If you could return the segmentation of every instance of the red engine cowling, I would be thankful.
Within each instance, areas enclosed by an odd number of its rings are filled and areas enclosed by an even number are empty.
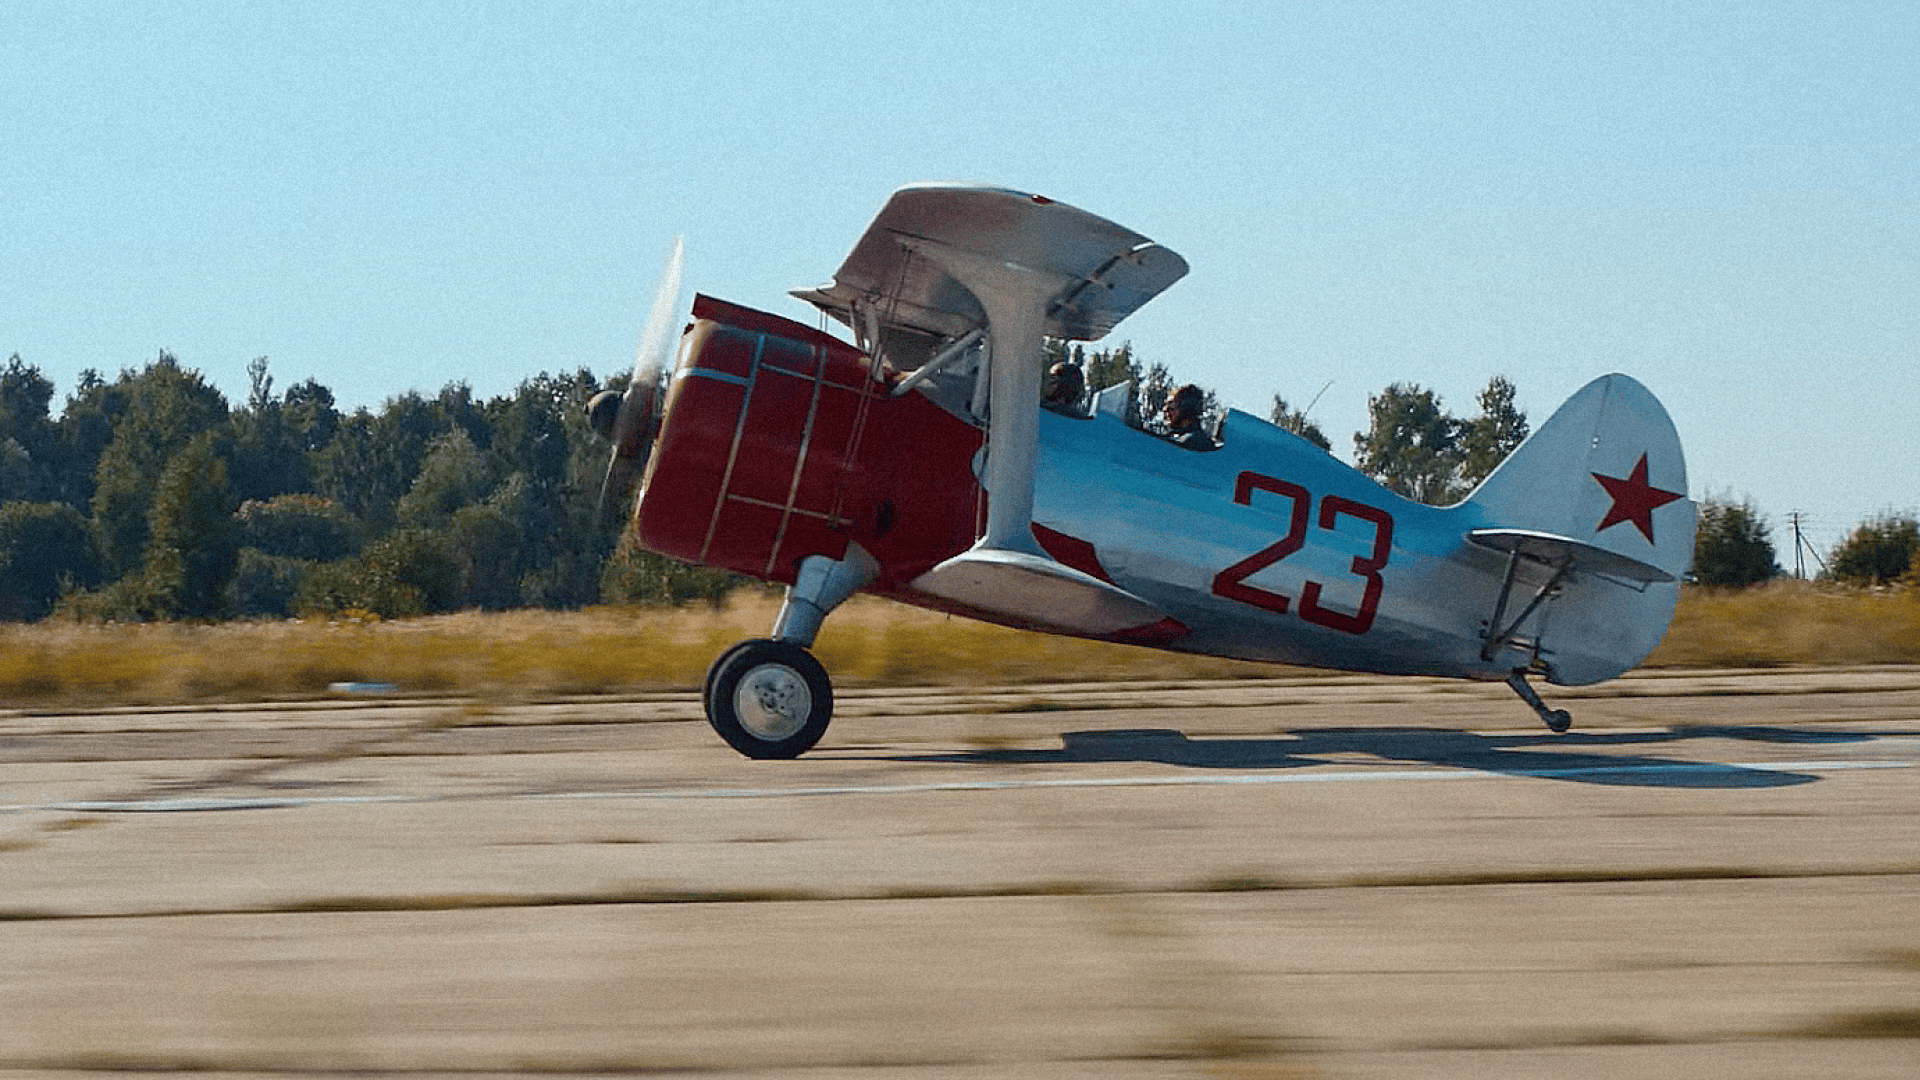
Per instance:
[[[928,568],[968,547],[975,537],[983,500],[971,463],[982,442],[981,431],[916,393],[890,397],[893,375],[874,375],[871,358],[849,344],[791,320],[702,296],[698,296],[635,515],[641,545],[677,559],[791,584],[801,558],[814,554],[840,560],[856,541],[881,564],[875,591],[894,592]]]

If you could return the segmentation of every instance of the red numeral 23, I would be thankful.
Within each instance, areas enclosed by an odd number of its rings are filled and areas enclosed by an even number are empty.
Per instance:
[[[1357,635],[1370,630],[1385,586],[1380,573],[1390,559],[1393,521],[1389,513],[1333,494],[1321,499],[1317,525],[1324,530],[1332,530],[1341,515],[1373,524],[1374,538],[1371,554],[1352,559],[1351,572],[1365,582],[1357,612],[1351,615],[1321,607],[1322,582],[1304,581],[1300,598],[1299,617],[1317,625]],[[1312,495],[1298,484],[1248,471],[1238,475],[1233,501],[1249,506],[1255,489],[1286,498],[1291,505],[1288,531],[1279,541],[1219,572],[1212,582],[1215,595],[1281,613],[1289,611],[1289,597],[1248,584],[1245,579],[1297,552],[1305,546]]]

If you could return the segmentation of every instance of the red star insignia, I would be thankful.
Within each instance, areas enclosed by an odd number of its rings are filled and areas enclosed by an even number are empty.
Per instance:
[[[1647,455],[1643,453],[1627,478],[1614,478],[1595,473],[1591,474],[1607,491],[1613,501],[1612,506],[1597,528],[1596,533],[1623,522],[1632,522],[1649,542],[1653,543],[1652,513],[1655,509],[1682,498],[1683,494],[1654,488],[1649,482]]]

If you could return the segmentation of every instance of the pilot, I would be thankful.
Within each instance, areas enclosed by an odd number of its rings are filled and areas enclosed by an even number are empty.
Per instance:
[[[1052,411],[1070,416],[1082,417],[1086,415],[1081,404],[1085,388],[1084,374],[1079,366],[1066,360],[1053,364],[1047,371],[1043,385],[1041,400],[1042,406]]]
[[[1177,389],[1164,405],[1156,434],[1184,448],[1194,450],[1214,450],[1218,444],[1202,427],[1205,404],[1205,393],[1195,384],[1186,384]]]

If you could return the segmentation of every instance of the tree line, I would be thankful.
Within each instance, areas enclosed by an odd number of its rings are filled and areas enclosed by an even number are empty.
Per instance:
[[[1369,430],[1353,435],[1355,467],[1401,495],[1432,505],[1447,505],[1465,496],[1529,435],[1530,427],[1524,412],[1517,407],[1515,386],[1505,376],[1494,376],[1477,396],[1478,414],[1464,419],[1450,414],[1437,394],[1416,384],[1396,383],[1369,399]],[[1137,428],[1159,412],[1178,385],[1164,363],[1141,364],[1127,343],[1114,349],[1089,352],[1082,346],[1050,342],[1049,363],[1067,362],[1082,367],[1090,394],[1130,380],[1136,388],[1125,419]],[[1320,427],[1276,393],[1272,399],[1267,420],[1330,453],[1333,445]],[[1223,412],[1215,392],[1202,386],[1209,423],[1216,423]]]
[[[15,354],[0,371],[0,620],[34,620],[50,615],[121,621],[365,613],[391,618],[463,609],[572,608],[600,602],[717,600],[740,580],[645,553],[599,522],[594,502],[608,451],[585,422],[584,403],[600,390],[622,388],[624,375],[602,383],[588,369],[532,376],[506,395],[481,401],[461,382],[344,412],[329,389],[311,378],[278,391],[265,357],[250,363],[248,399],[236,407],[202,376],[165,351],[141,369],[124,369],[111,381],[87,370],[56,416],[52,382]],[[1369,428],[1352,436],[1356,467],[1409,498],[1441,505],[1463,496],[1529,434],[1511,382],[1495,376],[1478,396],[1476,415],[1455,418],[1431,390],[1398,382],[1369,400]],[[1702,504],[1694,573],[1702,583],[1741,586],[1779,574],[1765,521],[1749,504],[1711,499]],[[1919,574],[1912,518],[1865,522],[1827,563],[1839,580],[1881,583]],[[1153,416],[1178,385],[1164,363],[1141,363],[1129,345],[1095,352],[1056,342],[1052,356],[1082,365],[1090,391],[1133,380],[1131,423]],[[1268,419],[1326,451],[1332,443],[1306,415],[1275,394]]]
[[[360,612],[392,617],[469,608],[576,607],[594,602],[719,596],[731,583],[724,575],[683,567],[620,544],[620,534],[597,525],[593,502],[607,451],[588,431],[581,404],[605,386],[587,370],[530,377],[508,395],[481,401],[463,384],[450,384],[434,396],[404,393],[377,409],[340,410],[330,389],[310,379],[277,392],[265,358],[249,364],[249,398],[236,408],[201,375],[164,352],[143,368],[122,370],[113,381],[85,371],[57,417],[50,411],[54,388],[40,371],[14,355],[0,372],[0,618],[32,620],[54,612],[101,620],[201,619]]]
[[[1711,495],[1700,503],[1692,576],[1697,583],[1713,587],[1744,588],[1788,575],[1779,563],[1769,524],[1750,500]],[[1818,558],[1818,579],[1857,587],[1920,586],[1920,521],[1910,514],[1881,513],[1859,523],[1822,559]]]

